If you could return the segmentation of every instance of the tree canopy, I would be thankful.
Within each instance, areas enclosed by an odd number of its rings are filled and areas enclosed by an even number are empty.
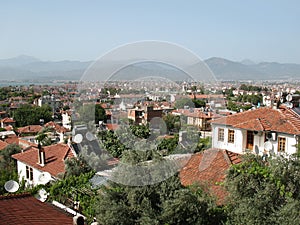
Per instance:
[[[15,119],[17,127],[21,127],[29,125],[36,125],[40,124],[40,119],[43,119],[45,123],[46,123],[52,120],[52,110],[50,106],[46,105],[41,106],[41,107],[29,105],[30,104],[26,104],[21,106],[13,112],[13,118]]]

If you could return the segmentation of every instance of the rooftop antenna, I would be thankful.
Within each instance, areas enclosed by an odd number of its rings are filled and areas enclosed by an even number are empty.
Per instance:
[[[10,180],[6,182],[4,186],[5,190],[11,193],[17,192],[19,188],[19,184],[15,181],[14,180]]]

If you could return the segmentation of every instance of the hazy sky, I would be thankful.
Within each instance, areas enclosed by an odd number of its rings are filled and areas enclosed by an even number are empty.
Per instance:
[[[143,40],[160,40],[173,42],[185,46],[204,59],[214,56],[223,57],[233,60],[251,59],[257,61],[271,61],[300,63],[300,1],[254,0],[218,0],[195,1],[189,0],[182,1],[168,0],[138,0],[134,1],[124,0],[115,1],[111,0],[101,1],[51,0],[45,1],[35,0],[18,1],[10,0],[0,2],[0,58],[13,57],[22,54],[32,55],[43,60],[93,60],[113,48],[126,43]]]

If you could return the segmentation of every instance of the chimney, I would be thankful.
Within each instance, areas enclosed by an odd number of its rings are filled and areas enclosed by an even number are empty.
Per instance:
[[[38,145],[38,164],[42,166],[46,165],[45,164],[45,152],[40,143]]]

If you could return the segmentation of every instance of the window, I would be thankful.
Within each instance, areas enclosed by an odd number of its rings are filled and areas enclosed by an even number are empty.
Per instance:
[[[26,179],[30,180],[31,182],[33,179],[33,169],[31,167],[27,166],[26,167]]]
[[[234,132],[235,134],[234,130],[228,130],[228,143],[234,143]]]
[[[218,141],[224,141],[224,129],[223,128],[219,128],[218,131]]]
[[[284,152],[285,151],[286,143],[286,138],[282,137],[278,137],[278,151],[280,152]]]

